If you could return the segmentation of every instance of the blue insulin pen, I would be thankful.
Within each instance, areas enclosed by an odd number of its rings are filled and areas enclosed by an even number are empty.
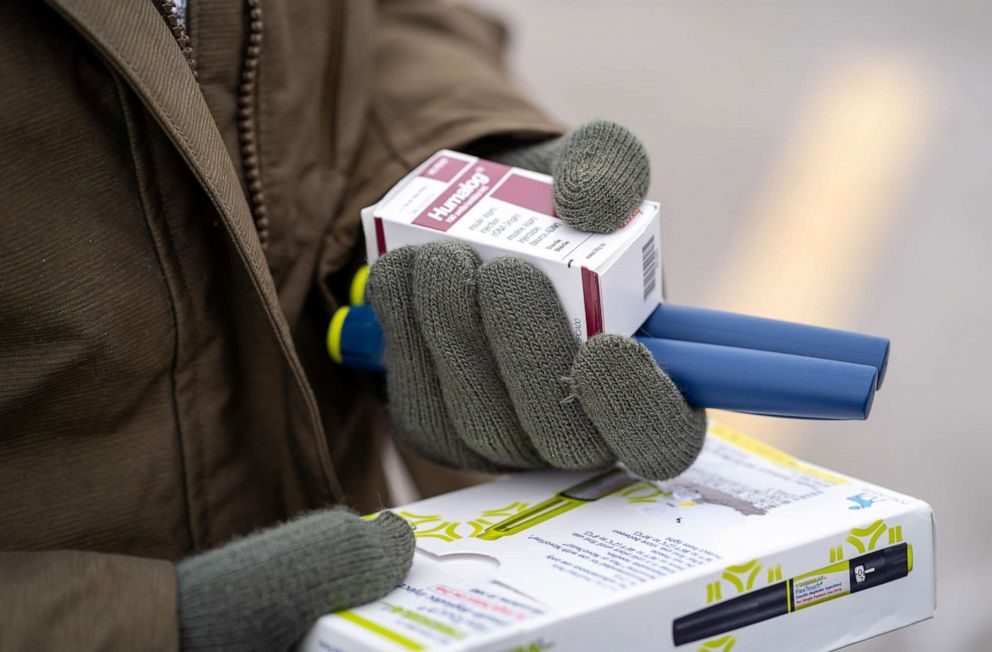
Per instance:
[[[889,341],[883,338],[831,329],[712,310],[661,303],[634,337],[644,345],[693,406],[781,417],[840,420],[862,420],[868,417],[876,389],[880,386],[887,365]],[[383,332],[371,306],[363,301],[367,268],[362,268],[352,282],[351,305],[340,308],[333,316],[327,336],[328,352],[334,361],[351,368],[383,373]]]

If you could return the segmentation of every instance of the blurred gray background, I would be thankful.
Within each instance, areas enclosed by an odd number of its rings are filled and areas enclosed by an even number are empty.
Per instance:
[[[938,611],[937,618],[856,646],[859,651],[986,650],[992,646],[992,607],[987,593],[992,574],[992,485],[987,476],[992,455],[987,417],[992,399],[992,300],[992,3],[877,1],[696,2],[553,0],[476,0],[475,4],[503,17],[512,28],[511,64],[519,81],[550,113],[573,125],[598,116],[624,123],[642,138],[654,162],[650,197],[663,203],[667,296],[672,301],[851,329],[891,337],[893,346],[888,377],[867,423],[820,423],[716,415],[720,419],[807,460],[922,498],[934,506],[938,529]]]

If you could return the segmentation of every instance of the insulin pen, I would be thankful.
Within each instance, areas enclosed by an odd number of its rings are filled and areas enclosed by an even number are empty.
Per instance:
[[[694,407],[722,409],[773,416],[822,419],[866,419],[870,411],[876,389],[887,365],[889,342],[883,338],[787,322],[662,303],[655,309],[636,335]],[[337,362],[351,368],[383,372],[383,331],[371,307],[363,301],[368,267],[363,267],[352,282],[351,299],[354,305],[342,307],[333,316],[327,336],[328,353]]]
[[[913,559],[911,544],[901,543],[889,547],[825,567],[717,604],[676,619],[673,623],[673,639],[676,646],[704,639],[839,598],[905,577],[912,571]]]

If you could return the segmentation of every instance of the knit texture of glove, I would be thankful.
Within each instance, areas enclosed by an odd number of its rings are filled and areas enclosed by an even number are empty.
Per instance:
[[[632,339],[610,334],[603,334],[589,340],[580,350],[572,366],[572,377],[577,398],[592,421],[598,424],[601,436],[634,473],[649,478],[668,478],[679,474],[693,462],[700,450],[706,425],[704,411],[690,408],[670,378],[658,369],[650,352],[641,344]],[[615,400],[619,396],[625,397],[622,401]]]
[[[413,532],[402,518],[385,511],[372,520],[364,520],[344,509],[328,509],[312,513],[177,563],[178,595],[182,650],[236,650],[281,651],[289,649],[312,625],[319,616],[380,598],[399,584],[410,569],[414,548]]]
[[[497,258],[482,264],[469,247],[450,241],[393,250],[380,257],[370,272],[368,294],[386,335],[387,390],[396,441],[439,463],[458,467],[490,470],[535,468],[596,469],[621,461],[637,473],[654,480],[673,477],[689,466],[702,447],[706,415],[688,406],[679,391],[640,343],[619,336],[599,335],[579,346],[549,279],[530,264],[515,258]]]
[[[534,144],[520,145],[487,153],[485,157],[502,163],[553,175],[554,202],[557,215],[571,226],[584,232],[609,233],[621,227],[646,196],[650,180],[650,162],[643,145],[629,130],[613,122],[597,120],[585,124],[562,137]]]

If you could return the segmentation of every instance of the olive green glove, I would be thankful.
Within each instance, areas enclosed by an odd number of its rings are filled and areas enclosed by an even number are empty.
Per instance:
[[[395,588],[411,568],[415,537],[404,519],[386,511],[367,521],[344,509],[321,510],[176,563],[182,650],[254,650],[270,652],[288,650],[324,614],[375,600]]]
[[[679,474],[692,463],[702,446],[705,414],[688,406],[678,390],[642,345],[629,338],[603,333],[579,346],[549,280],[532,265],[515,258],[497,258],[481,264],[474,251],[461,243],[441,242],[393,250],[380,257],[370,272],[368,293],[386,336],[387,389],[396,440],[435,462],[462,468],[493,470],[543,468],[596,469],[621,461],[636,474],[660,480]]]
[[[393,250],[380,257],[370,272],[368,293],[386,336],[387,391],[397,440],[428,458],[454,467],[490,470],[542,468],[595,469],[620,461],[637,474],[656,479],[673,477],[689,466],[701,449],[705,428],[705,412],[691,408],[644,347],[630,338],[604,334],[579,345],[549,280],[533,266],[514,258],[499,258],[484,263],[464,244],[445,242]],[[620,227],[645,196],[650,176],[648,158],[639,140],[620,125],[596,120],[551,141],[481,153],[488,158],[553,174],[556,213],[575,228],[608,233]]]

